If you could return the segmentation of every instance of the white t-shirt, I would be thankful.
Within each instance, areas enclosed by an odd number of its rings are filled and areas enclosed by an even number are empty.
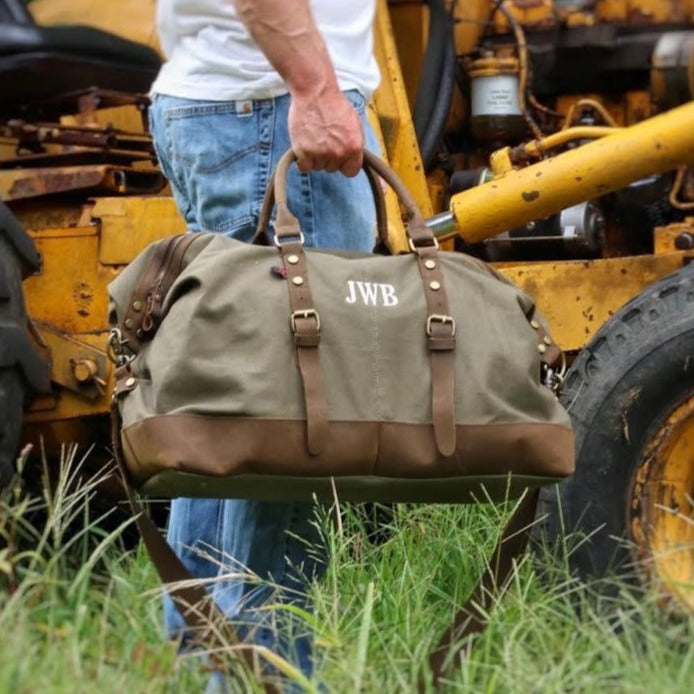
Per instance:
[[[158,0],[157,23],[162,47],[167,59],[152,87],[152,92],[190,99],[221,101],[244,99],[272,98],[288,92],[286,85],[256,44],[237,15],[232,0]],[[379,70],[373,54],[373,22],[376,0],[308,0],[314,19],[323,37],[334,66],[341,90],[357,89],[368,99],[380,80]]]

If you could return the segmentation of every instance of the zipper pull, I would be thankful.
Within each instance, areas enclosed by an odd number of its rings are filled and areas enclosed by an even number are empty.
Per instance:
[[[145,310],[142,318],[141,327],[142,333],[146,335],[150,333],[155,327],[153,316],[156,298],[154,290],[147,293]]]

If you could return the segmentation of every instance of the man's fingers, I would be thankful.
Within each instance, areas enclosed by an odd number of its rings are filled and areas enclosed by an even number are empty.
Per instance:
[[[358,174],[362,167],[363,159],[363,153],[361,149],[359,151],[344,161],[339,169],[341,173],[348,177],[352,177]]]
[[[307,154],[295,152],[296,158],[296,163],[299,170],[303,173],[307,173],[314,170],[318,168],[315,164],[313,158]]]
[[[314,155],[302,152],[296,153],[296,162],[298,167],[301,172],[306,173],[313,171],[326,171],[331,173],[339,171],[346,176],[351,177],[356,175],[361,170],[363,157],[363,151],[360,150],[348,156],[338,156]]]
[[[324,170],[328,172],[339,171],[348,176],[356,175],[361,167],[363,153],[364,137],[360,118],[352,105],[342,92],[336,91],[323,93],[319,97],[304,98],[300,95],[293,95],[289,113],[289,132],[291,144],[297,156],[298,169],[303,172]]]

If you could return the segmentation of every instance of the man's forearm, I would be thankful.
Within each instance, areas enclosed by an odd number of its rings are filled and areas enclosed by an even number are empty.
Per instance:
[[[326,90],[334,90],[338,88],[333,66],[324,42],[311,13],[308,0],[231,0],[235,6],[239,15],[254,39],[273,66],[284,80],[293,95],[317,95]]]
[[[285,82],[292,98],[288,119],[288,131],[299,169],[303,171],[319,170],[340,171],[346,175],[355,175],[361,168],[364,139],[360,118],[340,90],[337,77],[325,43],[315,22],[307,0],[230,0],[234,4],[241,19],[268,60]]]

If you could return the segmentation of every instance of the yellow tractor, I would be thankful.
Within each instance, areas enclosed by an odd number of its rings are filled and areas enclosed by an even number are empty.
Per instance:
[[[370,117],[381,141],[382,154],[406,182],[443,246],[487,260],[535,298],[567,356],[566,370],[552,375],[577,431],[577,470],[574,478],[543,494],[537,531],[552,539],[577,530],[585,538],[568,558],[581,576],[628,570],[659,588],[666,601],[694,609],[694,263],[694,154],[694,0],[379,0],[374,44],[383,80],[370,105]],[[154,0],[33,0],[0,0],[0,474],[9,475],[18,449],[27,442],[51,458],[64,442],[95,446],[91,459],[98,466],[108,461],[108,409],[113,370],[108,353],[106,284],[150,241],[186,231],[157,166],[146,126],[147,88],[159,64],[153,21]],[[389,232],[395,248],[406,250],[397,202],[388,196]]]

